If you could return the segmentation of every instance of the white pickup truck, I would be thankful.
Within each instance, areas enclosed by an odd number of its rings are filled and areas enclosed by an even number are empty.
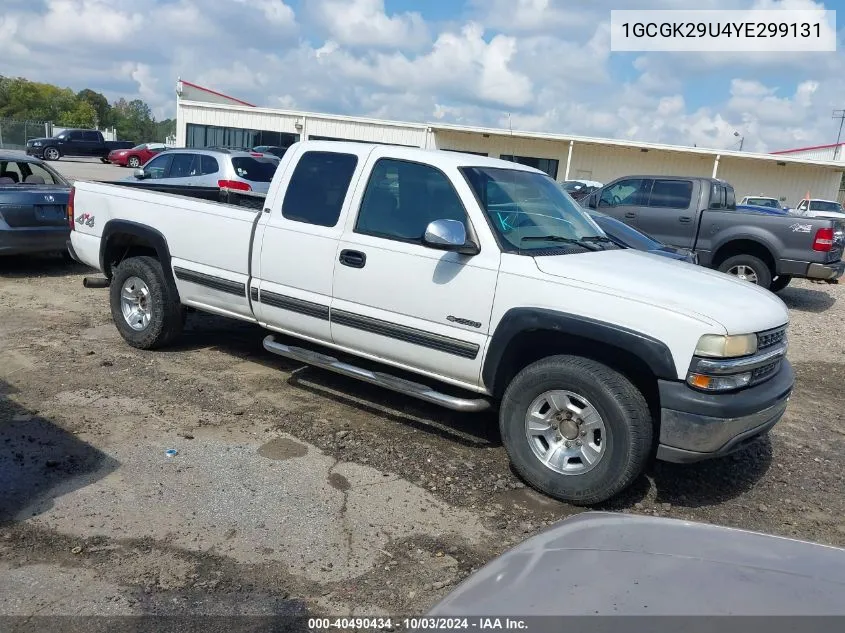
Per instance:
[[[280,163],[262,208],[254,209],[115,184],[76,181],[69,209],[71,255],[104,273],[115,324],[125,340],[134,347],[151,350],[172,342],[181,332],[187,307],[258,323],[272,332],[263,342],[266,350],[460,411],[497,410],[503,442],[515,468],[531,485],[555,498],[587,506],[603,501],[627,487],[653,458],[685,463],[730,453],[771,428],[783,416],[795,379],[786,355],[787,308],[773,293],[717,272],[616,246],[554,181],[536,169],[476,155],[356,143],[306,141],[291,146]]]

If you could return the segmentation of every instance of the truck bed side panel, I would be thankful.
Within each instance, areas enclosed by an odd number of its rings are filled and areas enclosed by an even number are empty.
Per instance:
[[[782,274],[784,262],[827,263],[840,260],[842,253],[841,246],[830,252],[814,251],[813,246],[816,232],[822,228],[834,226],[830,220],[771,215],[760,213],[708,210],[703,213],[696,250],[701,251],[703,264],[709,262],[722,246],[736,240],[751,240],[766,246],[774,258],[777,272]]]
[[[100,238],[110,221],[117,220],[141,224],[157,231],[165,237],[170,254],[172,271],[183,303],[232,316],[253,320],[247,293],[249,274],[249,251],[252,228],[258,210],[205,201],[164,193],[91,182],[77,182],[76,186],[75,217],[88,213],[92,226],[77,221],[75,232]],[[79,242],[89,242],[80,235]]]

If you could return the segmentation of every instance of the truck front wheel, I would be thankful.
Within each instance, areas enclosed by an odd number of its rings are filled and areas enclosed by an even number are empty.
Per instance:
[[[160,261],[147,255],[129,258],[120,263],[115,270],[110,285],[110,304],[113,320],[122,337],[133,347],[147,350],[165,346],[181,334],[184,322],[184,309],[179,302],[177,290],[172,282],[165,277]]]
[[[504,445],[515,468],[528,483],[549,496],[578,505],[592,505],[609,499],[627,487],[642,473],[651,450],[653,430],[653,421],[648,405],[642,394],[626,377],[604,364],[578,356],[559,355],[547,358],[526,367],[514,378],[505,391],[500,410],[500,427]]]

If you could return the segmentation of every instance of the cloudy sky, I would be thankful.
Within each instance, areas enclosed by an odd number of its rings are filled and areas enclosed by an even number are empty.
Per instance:
[[[610,53],[610,8],[766,8],[841,8],[840,29],[845,25],[845,0],[640,0],[635,3],[612,0],[141,0],[0,0],[0,74],[101,91],[109,97],[143,98],[160,118],[175,116],[174,87],[178,76],[260,105],[403,120],[505,126],[510,112],[514,128],[726,148],[737,146],[734,130],[745,135],[745,149],[764,151],[835,142],[838,125],[831,111],[845,107],[845,56],[841,29],[836,53],[744,54]]]

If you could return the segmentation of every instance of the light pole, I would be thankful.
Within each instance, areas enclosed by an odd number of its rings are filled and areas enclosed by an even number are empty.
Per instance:
[[[744,142],[744,136],[741,135],[738,131],[734,131],[733,135],[739,138],[740,139],[739,144],[739,151],[742,151]]]
[[[833,110],[833,119],[839,118],[840,122],[839,130],[836,144],[834,147],[834,151],[833,160],[836,161],[840,150],[840,144],[843,127],[843,123],[845,123],[845,110]]]

